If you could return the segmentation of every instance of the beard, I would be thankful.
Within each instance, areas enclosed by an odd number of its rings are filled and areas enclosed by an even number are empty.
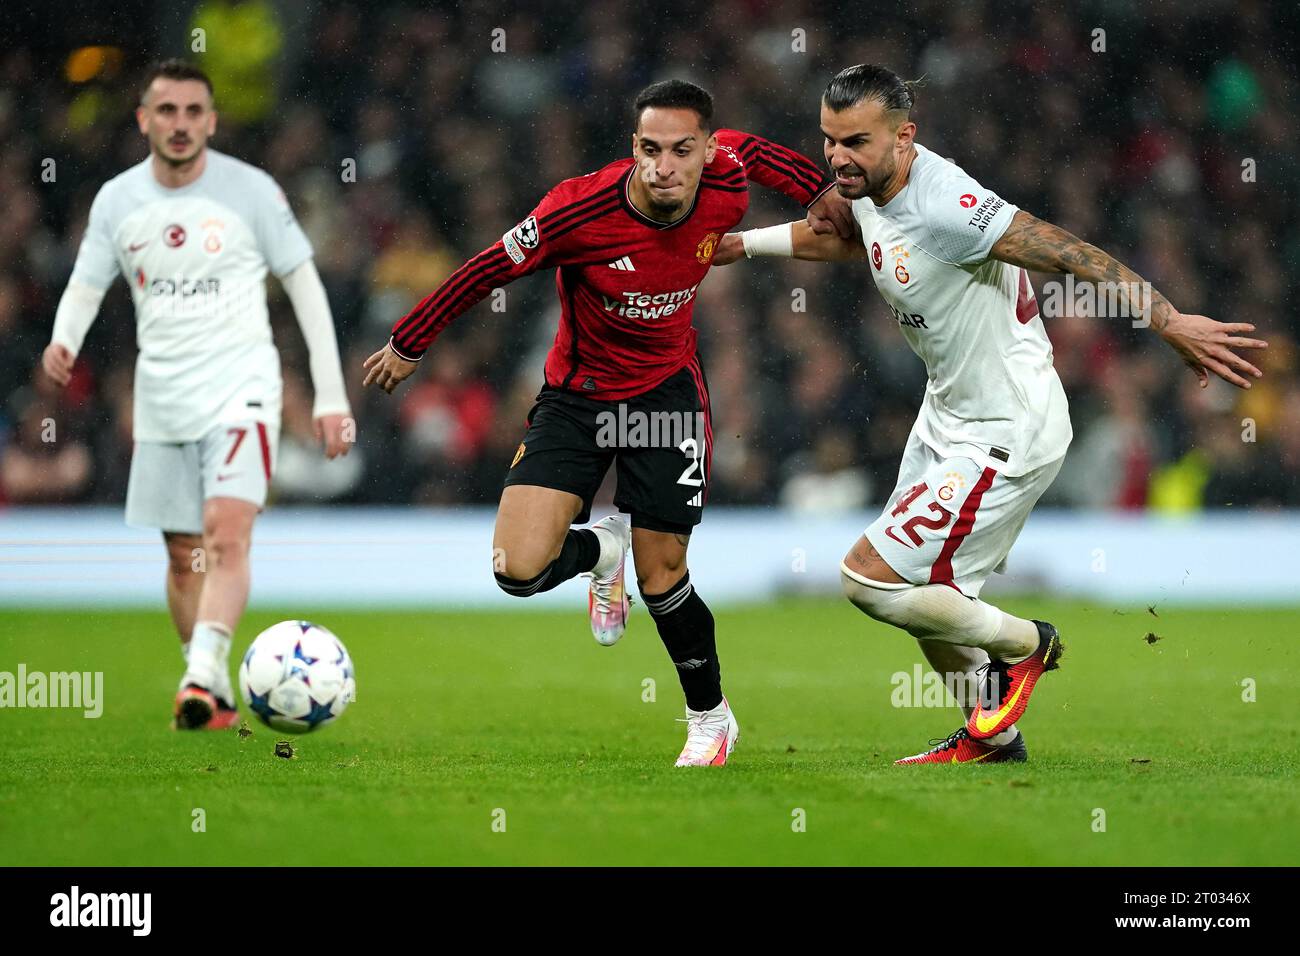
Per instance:
[[[194,147],[193,152],[179,157],[167,151],[170,143],[166,141],[153,149],[154,154],[168,164],[174,167],[186,166],[196,160],[206,146],[201,143],[196,146],[192,139],[185,144],[185,148]]]
[[[837,184],[836,188],[841,197],[850,200],[860,199],[866,196],[868,191],[868,187],[864,176],[863,182],[853,185],[847,185]]]
[[[874,170],[858,169],[861,179],[858,183],[848,186],[837,184],[837,190],[843,198],[853,200],[883,192],[887,184],[897,171],[897,163],[891,155],[880,168]]]
[[[652,218],[668,220],[675,219],[682,209],[684,204],[681,202],[667,202],[657,201],[652,197],[647,200],[653,214]]]

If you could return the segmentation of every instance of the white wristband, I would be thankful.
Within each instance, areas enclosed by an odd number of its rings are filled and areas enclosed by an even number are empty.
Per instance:
[[[793,257],[793,222],[779,225],[743,231],[742,236],[744,248],[747,258],[758,256],[768,256]]]

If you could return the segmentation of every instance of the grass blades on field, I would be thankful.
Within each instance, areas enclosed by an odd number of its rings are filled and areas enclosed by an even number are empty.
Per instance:
[[[1057,623],[1068,648],[1060,671],[1045,676],[1022,723],[1030,764],[895,768],[891,762],[960,726],[956,708],[894,707],[892,676],[923,660],[913,642],[839,602],[798,601],[717,613],[724,683],[743,730],[732,764],[722,769],[678,770],[671,765],[685,736],[677,678],[643,609],[636,610],[624,641],[604,649],[589,639],[583,613],[310,612],[342,637],[357,663],[359,699],[336,725],[298,739],[292,761],[272,755],[278,734],[252,721],[253,736],[169,731],[170,703],[182,666],[165,612],[0,611],[0,671],[104,671],[104,713],[95,720],[69,710],[0,709],[0,864],[578,864],[1175,865],[1295,864],[1300,837],[1300,718],[1295,707],[1300,666],[1300,609],[1159,611],[1016,599],[1008,609]],[[236,640],[234,660],[260,628],[297,613],[249,613]],[[194,832],[199,808],[207,830]]]

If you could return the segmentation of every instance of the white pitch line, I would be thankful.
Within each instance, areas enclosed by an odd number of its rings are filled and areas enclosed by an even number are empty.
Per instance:
[[[323,545],[407,547],[434,544],[454,544],[466,540],[461,538],[435,538],[423,537],[418,539],[313,539],[253,540],[253,547],[306,546],[319,546]],[[161,542],[153,539],[145,541],[134,539],[62,539],[0,539],[0,547],[158,547]]]

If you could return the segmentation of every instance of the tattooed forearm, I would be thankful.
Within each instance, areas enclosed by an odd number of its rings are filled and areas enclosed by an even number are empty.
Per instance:
[[[1016,213],[1012,223],[989,252],[992,258],[1038,272],[1069,273],[1081,280],[1096,283],[1110,283],[1130,316],[1149,315],[1151,327],[1158,331],[1164,329],[1175,311],[1169,301],[1131,269],[1101,249],[1076,237],[1064,229],[1038,219],[1022,210]]]

